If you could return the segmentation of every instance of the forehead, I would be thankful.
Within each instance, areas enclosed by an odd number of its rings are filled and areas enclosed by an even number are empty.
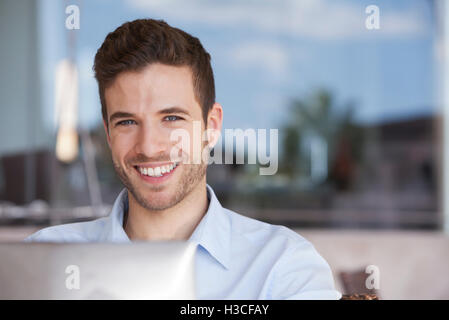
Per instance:
[[[193,108],[192,112],[201,111],[195,99],[191,69],[187,66],[171,66],[158,63],[154,63],[137,72],[124,72],[119,74],[111,85],[105,91],[105,97],[109,115],[118,110],[122,111],[126,110],[138,113],[151,110],[156,111],[170,105],[179,105],[188,108]]]

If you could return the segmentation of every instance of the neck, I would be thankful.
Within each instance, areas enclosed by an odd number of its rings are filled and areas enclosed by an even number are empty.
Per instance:
[[[206,180],[204,179],[181,201],[173,207],[162,210],[155,211],[144,208],[137,202],[128,190],[129,208],[126,220],[125,231],[131,240],[187,240],[191,235],[207,211],[208,207],[208,203],[206,187]]]

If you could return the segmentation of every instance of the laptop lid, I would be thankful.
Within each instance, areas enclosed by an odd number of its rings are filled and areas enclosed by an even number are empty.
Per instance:
[[[196,247],[195,243],[174,241],[164,242],[103,243],[0,243],[0,299],[195,299],[195,285],[194,264]]]

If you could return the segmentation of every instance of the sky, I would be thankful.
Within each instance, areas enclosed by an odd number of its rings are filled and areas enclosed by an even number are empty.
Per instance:
[[[435,113],[435,69],[435,24],[430,1],[422,0],[371,1],[349,0],[234,0],[229,1],[207,0],[76,0],[69,2],[80,7],[80,30],[67,31],[64,27],[66,1],[41,0],[40,14],[41,42],[41,53],[44,87],[45,122],[53,126],[54,67],[59,60],[67,56],[67,33],[75,32],[76,52],[80,81],[79,120],[80,126],[94,126],[101,121],[100,105],[92,68],[95,53],[107,34],[125,22],[139,18],[161,18],[171,25],[182,29],[199,38],[207,51],[211,53],[216,85],[216,100],[224,107],[224,128],[279,128],[288,118],[288,109],[292,99],[302,99],[319,89],[328,89],[334,96],[338,109],[350,102],[355,103],[355,120],[362,123],[373,123]],[[380,30],[368,30],[365,26],[366,6],[376,4],[380,11]]]

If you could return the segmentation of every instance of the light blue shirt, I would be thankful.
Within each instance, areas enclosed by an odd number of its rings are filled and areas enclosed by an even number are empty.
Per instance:
[[[331,270],[327,262],[323,259],[310,242],[295,232],[283,226],[273,225],[244,216],[222,207],[215,195],[211,187],[207,185],[208,197],[210,201],[208,210],[188,240],[198,244],[196,259],[197,299],[340,299],[342,294],[335,289]],[[123,228],[123,217],[128,205],[128,195],[125,188],[117,198],[109,216],[87,222],[73,223],[45,228],[27,237],[24,241],[55,242],[131,242]]]

